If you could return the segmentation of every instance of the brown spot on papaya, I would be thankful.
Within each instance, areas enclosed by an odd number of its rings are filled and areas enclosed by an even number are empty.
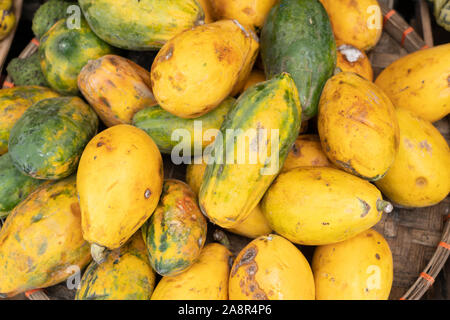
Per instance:
[[[252,8],[248,7],[247,7],[242,10],[243,14],[244,12],[245,14],[251,16],[249,15],[254,15],[255,13],[255,12]]]
[[[170,44],[168,48],[163,52],[161,52],[161,54],[159,58],[158,59],[159,62],[163,62],[169,60],[173,57],[174,49],[174,48],[173,44]]]
[[[97,147],[100,147],[104,145],[104,143],[102,142],[98,142],[97,145]]]
[[[375,256],[377,260],[380,260],[380,256],[377,252],[375,255]]]
[[[100,99],[101,101],[106,107],[111,109],[111,105],[107,99],[108,98],[102,97]]]
[[[359,198],[358,199],[362,207],[363,211],[364,212],[362,212],[360,217],[363,218],[370,212],[371,206],[365,201]]]
[[[145,193],[144,194],[145,198],[148,199],[149,199],[152,193],[150,189],[146,189]]]
[[[372,233],[367,233],[366,236],[368,237],[372,237],[373,236]]]
[[[74,216],[79,217],[81,216],[81,210],[78,202],[74,202],[76,203],[72,203],[70,209],[71,207],[71,211]]]
[[[116,86],[113,81],[112,82],[109,78],[106,82],[106,83],[115,88],[116,88]]]
[[[193,203],[189,197],[185,197],[185,198],[177,200],[176,203],[177,208],[178,208],[184,212],[188,213],[194,210],[195,207]]]
[[[432,147],[428,144],[427,140],[426,140],[419,142],[419,147],[422,149],[424,149],[431,154],[432,152]]]
[[[230,64],[234,63],[233,62],[232,49],[222,43],[215,43],[214,46],[217,57],[220,62],[225,61]]]
[[[330,223],[326,222],[322,222],[322,225],[327,226],[325,225],[330,225]]]
[[[298,146],[295,142],[292,148],[292,152],[295,157],[300,157],[302,155],[301,152],[301,146]]]
[[[424,177],[420,177],[418,178],[417,178],[415,182],[418,187],[425,187],[427,184],[428,183],[426,178]]]

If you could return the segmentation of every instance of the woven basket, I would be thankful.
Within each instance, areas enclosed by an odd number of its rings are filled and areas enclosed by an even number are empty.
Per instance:
[[[391,293],[390,299],[415,300],[421,299],[430,287],[445,264],[450,253],[450,196],[446,199],[436,206],[412,210],[397,208],[390,214],[384,214],[384,218],[373,228],[384,235],[392,250],[394,262],[394,281]],[[379,43],[369,54],[375,72],[375,76],[391,63],[406,54],[432,46],[432,36],[430,41],[429,31],[431,30],[429,18],[421,21],[424,35],[428,35],[427,44],[404,19],[392,9],[393,0],[379,0],[384,15],[384,31]],[[52,299],[73,299],[74,292],[67,289],[64,283],[44,290],[34,290],[18,296],[13,299],[47,300]],[[186,167],[182,165],[176,166],[171,162],[169,157],[163,156],[165,177],[184,180]],[[226,232],[232,247],[231,251],[235,256],[245,246],[249,243],[250,239]],[[435,124],[448,141],[450,141],[449,116]],[[39,44],[37,40],[33,39],[18,57],[23,58],[28,57],[37,51]],[[298,246],[310,261],[313,253],[314,247]],[[213,232],[217,227],[208,223],[208,241],[213,241]],[[3,84],[3,88],[14,86],[8,76]],[[421,2],[422,14],[428,14],[428,10],[423,10],[424,2]]]

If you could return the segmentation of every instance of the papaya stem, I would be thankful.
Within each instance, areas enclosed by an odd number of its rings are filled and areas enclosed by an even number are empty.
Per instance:
[[[393,205],[389,202],[384,200],[378,199],[376,203],[377,209],[379,212],[382,211],[386,213],[389,213],[393,211]]]
[[[93,243],[92,245],[91,243],[91,255],[94,261],[98,264],[100,264],[104,262],[106,258],[106,248],[97,244]]]
[[[226,247],[227,249],[231,251],[231,244],[226,234],[222,230],[218,229],[216,229],[213,234],[213,236],[214,240],[220,243]]]

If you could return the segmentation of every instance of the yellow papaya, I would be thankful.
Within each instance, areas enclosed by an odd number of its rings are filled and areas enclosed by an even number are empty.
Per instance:
[[[377,187],[392,201],[399,205],[407,207],[424,207],[434,205],[446,198],[450,191],[450,151],[446,140],[436,128],[429,122],[420,118],[407,109],[398,108],[396,112],[400,128],[400,148],[394,163],[384,178],[376,182]]]
[[[197,118],[217,107],[231,93],[239,78],[242,69],[247,62],[247,57],[251,49],[253,38],[237,21],[227,20],[222,20],[216,22],[195,27],[179,34],[167,42],[158,53],[151,67],[151,77],[153,93],[161,108],[181,118]],[[193,46],[197,50],[192,50]]]
[[[65,280],[75,271],[74,267],[83,268],[90,262],[89,243],[84,240],[82,234],[80,209],[77,197],[75,177],[71,177],[52,183],[45,183],[31,194],[14,209],[7,218],[0,232],[0,294],[9,296],[13,296],[33,289],[49,287]]]
[[[315,300],[315,290],[313,274],[310,266],[308,262],[301,252],[292,243],[280,236],[273,234],[262,236],[254,240],[241,250],[234,262],[230,273],[229,286],[229,296],[230,300]]]
[[[328,167],[302,167],[293,169],[279,175],[268,190],[262,201],[262,210],[271,227],[280,235],[295,243],[303,245],[323,245],[343,241],[354,236],[359,233],[372,227],[380,220],[383,212],[391,212],[393,208],[389,202],[382,200],[381,192],[373,185],[367,181],[340,170]]]
[[[383,177],[393,163],[399,147],[399,129],[394,107],[389,99],[380,88],[371,82],[351,72],[341,72],[329,79],[323,90],[319,105],[318,128],[323,150],[334,165],[348,172],[368,180],[375,181]]]
[[[4,39],[11,34],[11,33],[16,25],[16,19],[14,11],[11,4],[8,6],[3,6],[0,10],[0,41]],[[9,0],[5,2],[12,3]]]
[[[91,253],[96,262],[101,263],[105,257],[105,248],[116,249],[122,246],[144,223],[153,213],[157,205],[162,190],[163,178],[163,166],[161,154],[152,139],[142,130],[130,125],[122,124],[107,129],[96,135],[87,145],[81,157],[77,174],[77,188],[79,196],[82,218],[83,237],[91,243]]]
[[[206,240],[207,226],[207,222],[205,218],[198,207],[196,195],[187,184],[181,181],[173,179],[168,179],[164,181],[163,189],[158,206],[153,214],[141,228],[151,265],[156,272],[163,276],[173,276],[183,272],[189,268],[198,258]]]
[[[132,61],[122,57],[114,55],[107,55],[95,60],[90,60],[83,68],[78,76],[78,86],[81,92],[95,110],[102,120],[108,127],[119,124],[131,124],[134,114],[145,107],[152,106],[156,104],[154,97],[151,90],[150,73],[143,68]]]
[[[214,22],[215,20],[213,13],[213,11],[210,0],[197,0],[201,6],[204,12],[204,23],[206,23],[206,24]]]
[[[358,74],[368,80],[373,82],[373,70],[369,59],[365,52],[359,49],[354,46],[347,44],[341,41],[337,41],[336,45],[337,47],[337,66],[341,71],[348,72],[353,72]]]
[[[316,291],[316,300],[387,300],[391,290],[393,279],[393,260],[391,251],[387,242],[379,233],[372,229],[369,229],[347,240],[337,243],[316,247],[312,262]]]
[[[228,280],[230,269],[230,264],[231,252],[224,246],[217,243],[210,243],[203,248],[198,260],[189,269],[182,273],[175,276],[162,278],[156,287],[152,295],[151,300],[228,300]]]
[[[450,42],[427,49],[417,51],[409,54],[397,60],[387,67],[383,71],[375,80],[375,84],[383,90],[391,100],[396,108],[405,108],[424,119],[433,122],[443,118],[450,113]]]
[[[81,280],[80,287],[76,293],[75,300],[150,300],[155,284],[155,273],[149,262],[145,244],[139,231],[122,247],[112,251],[108,255],[104,263],[100,265],[93,261],[86,269]]]

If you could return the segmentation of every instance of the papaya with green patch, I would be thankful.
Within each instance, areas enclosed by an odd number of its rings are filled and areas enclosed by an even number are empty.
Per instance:
[[[79,91],[77,81],[77,77],[81,70],[89,61],[114,52],[113,48],[95,35],[95,34],[90,28],[85,19],[81,17],[79,21],[79,26],[69,26],[66,19],[61,19],[41,37],[39,51],[39,55],[41,66],[44,76],[51,88],[63,94],[70,95],[76,95]]]
[[[195,194],[188,185],[181,181],[172,179],[168,179],[164,183],[163,189],[159,204],[154,213],[146,223],[142,226],[142,232],[148,251],[150,263],[157,273],[163,276],[173,276],[183,272],[191,266],[198,258],[206,240],[207,224],[206,220],[198,207]]]
[[[90,26],[98,36],[111,45],[124,49],[133,50],[151,50],[161,48],[164,43],[176,35],[183,31],[204,23],[204,12],[200,4],[194,0],[173,0],[169,1],[153,0],[130,1],[128,0],[79,0],[79,4]]]
[[[41,101],[28,108],[12,129],[9,141],[9,152],[14,165],[23,173],[37,179],[57,180],[71,175],[77,168],[78,162],[85,147],[91,138],[95,135],[98,125],[98,118],[92,108],[77,97],[58,97]]]
[[[122,248],[110,252],[103,263],[99,264],[92,262],[87,268],[83,275],[79,288],[76,293],[75,300],[150,300],[155,284],[155,273],[149,262],[145,244],[142,238],[141,232],[137,232]]]
[[[77,197],[75,177],[71,177],[57,182],[45,184],[40,187],[16,207],[7,218],[0,232],[0,294],[4,296],[13,296],[30,290],[52,286],[65,280],[72,275],[78,268],[83,269],[91,260],[89,243],[83,239],[81,224],[81,215]]]
[[[27,109],[35,103],[44,99],[57,97],[60,95],[48,88],[37,86],[19,86],[17,87],[0,89],[0,156],[8,151],[8,143],[11,129]]]

